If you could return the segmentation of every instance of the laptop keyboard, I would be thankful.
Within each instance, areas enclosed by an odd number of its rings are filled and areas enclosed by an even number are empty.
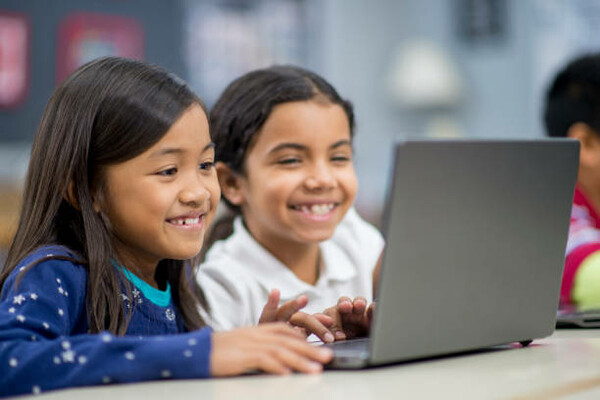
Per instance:
[[[324,344],[324,346],[331,348],[337,354],[340,352],[368,352],[370,349],[370,338],[357,338],[353,339]]]

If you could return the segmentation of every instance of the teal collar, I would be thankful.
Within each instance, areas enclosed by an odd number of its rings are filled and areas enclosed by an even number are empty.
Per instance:
[[[118,269],[122,271],[126,277],[135,287],[141,291],[144,297],[156,305],[162,307],[167,307],[171,301],[171,290],[170,283],[167,282],[166,290],[162,291],[153,287],[135,275],[130,271],[116,262],[116,261],[111,259],[111,263]]]

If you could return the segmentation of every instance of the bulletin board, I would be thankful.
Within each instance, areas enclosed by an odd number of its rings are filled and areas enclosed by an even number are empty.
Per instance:
[[[30,35],[30,22],[25,14],[4,11],[0,10],[0,108],[14,108],[20,105],[24,100],[28,91],[29,81]]]
[[[114,15],[84,12],[78,12],[67,15],[60,23],[57,44],[57,59],[56,80],[58,84],[78,67],[89,61],[102,56],[119,56],[136,59],[144,59],[144,32],[142,24],[134,18]]]

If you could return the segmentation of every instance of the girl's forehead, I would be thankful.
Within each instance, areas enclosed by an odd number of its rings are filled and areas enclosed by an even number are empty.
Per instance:
[[[280,104],[274,107],[271,113],[261,128],[253,139],[253,147],[271,150],[283,143],[297,143],[309,147],[329,146],[341,140],[350,140],[350,127],[347,115],[342,107],[337,104],[312,101],[301,101]]]
[[[178,120],[174,123],[160,140],[145,152],[148,157],[154,158],[170,154],[191,152],[204,151],[207,147],[211,147],[211,139],[209,134],[208,121],[203,109],[198,105],[194,104],[187,109]]]

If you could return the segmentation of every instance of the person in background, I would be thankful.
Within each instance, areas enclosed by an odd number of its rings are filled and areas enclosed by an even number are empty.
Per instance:
[[[361,218],[353,208],[357,187],[353,158],[354,115],[352,105],[341,97],[329,83],[313,72],[294,66],[275,66],[250,72],[235,80],[226,88],[210,112],[211,133],[216,145],[217,172],[224,200],[234,215],[217,222],[205,259],[198,272],[197,279],[205,291],[214,325],[217,329],[228,329],[255,324],[260,321],[262,306],[266,301],[273,306],[299,298],[309,302],[304,311],[315,313],[337,304],[332,315],[351,317],[353,313],[363,316],[367,302],[372,301],[374,276],[384,243],[381,233]],[[345,339],[344,329],[332,329],[335,339]]]
[[[579,169],[572,210],[560,298],[561,304],[574,304],[581,308],[600,308],[600,54],[590,54],[572,60],[557,74],[548,89],[545,100],[544,119],[547,135],[551,137],[565,137],[577,139],[581,143]]]
[[[254,370],[283,374],[294,371],[319,372],[332,355],[330,350],[309,345],[301,332],[282,322],[216,333],[205,325],[206,318],[199,311],[206,303],[202,290],[193,278],[194,257],[200,252],[206,231],[213,218],[220,195],[214,160],[215,148],[209,134],[209,124],[201,101],[182,80],[160,68],[136,61],[113,57],[94,60],[78,69],[54,92],[45,110],[33,144],[17,232],[0,275],[0,395],[32,393],[67,387],[164,379],[235,375]],[[294,299],[286,308],[266,307],[263,322],[288,319],[296,313]]]

